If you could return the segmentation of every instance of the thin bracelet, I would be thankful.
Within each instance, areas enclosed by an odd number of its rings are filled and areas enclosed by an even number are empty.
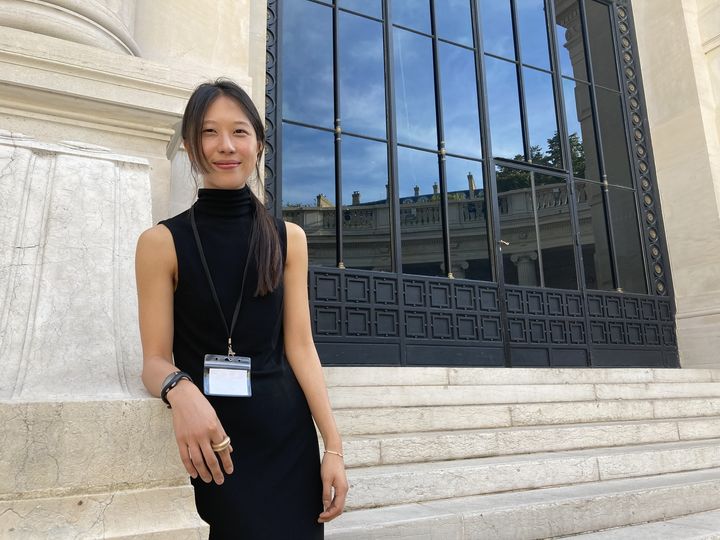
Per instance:
[[[328,453],[331,454],[336,455],[342,458],[344,458],[344,457],[343,453],[338,452],[330,450],[324,450],[324,454]]]

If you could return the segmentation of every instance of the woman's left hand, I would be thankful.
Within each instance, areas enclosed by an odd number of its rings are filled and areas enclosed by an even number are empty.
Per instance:
[[[321,476],[323,487],[322,498],[324,511],[319,516],[318,522],[323,523],[328,522],[342,514],[345,505],[345,501],[348,490],[348,485],[343,458],[337,455],[329,453],[324,453],[321,466]]]

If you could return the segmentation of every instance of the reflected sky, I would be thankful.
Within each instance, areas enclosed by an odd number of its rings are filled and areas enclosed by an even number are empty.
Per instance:
[[[472,157],[482,158],[475,64],[475,59],[473,51],[441,42],[439,46],[441,89],[442,96],[445,145],[448,152],[465,155]]]
[[[480,16],[482,24],[482,37],[485,52],[491,53],[511,59],[515,59],[510,1],[508,0],[482,0],[480,3]]]
[[[472,34],[472,23],[470,7],[470,0],[435,0],[435,9],[438,37],[446,39],[472,47],[474,42]]]
[[[426,33],[430,33],[431,29],[430,18],[430,5],[429,0],[392,0],[390,3],[390,10],[392,23],[414,29]]]
[[[332,9],[312,2],[295,0],[284,2],[284,22],[282,39],[283,63],[283,114],[284,118],[325,127],[333,127],[334,113],[333,109],[332,34]]]
[[[427,152],[423,152],[398,146],[398,155],[399,194],[401,198],[414,196],[414,187],[418,185],[420,194],[433,194],[433,184],[438,182],[439,174],[437,154]]]
[[[360,193],[360,204],[382,201],[386,201],[386,186],[388,182],[387,159],[387,144],[350,136],[343,136],[342,143],[343,205],[352,205],[352,193],[356,191]]]
[[[386,137],[386,119],[384,73],[383,36],[382,23],[352,14],[341,12],[339,16],[340,42],[340,103],[342,127],[344,131],[382,138]]]
[[[482,168],[482,162],[452,157],[447,157],[445,162],[447,182],[447,189],[449,193],[460,191],[465,191],[469,189],[469,183],[468,174],[472,175],[475,186],[478,191],[484,189],[484,180]]]
[[[351,10],[378,18],[382,18],[382,0],[337,0],[337,3],[340,8],[346,8]]]
[[[518,26],[521,48],[522,62],[528,64],[545,69],[550,69],[548,42],[544,4],[544,0],[516,0]]]
[[[533,149],[533,160],[537,159],[534,155],[537,148],[542,156],[541,163],[556,167],[562,167],[562,161],[560,153],[553,87],[551,74],[525,67],[523,71],[525,89],[528,129],[530,144]],[[554,147],[550,148],[549,141],[554,141]]]
[[[435,149],[437,148],[437,140],[433,64],[431,39],[402,29],[395,28],[393,33],[395,70],[395,93],[398,141],[402,143]]]
[[[515,64],[491,57],[485,57],[489,114],[493,151],[493,155],[499,157],[513,158],[524,155],[516,70]]]
[[[334,164],[334,137],[332,133],[317,130],[288,124],[283,124],[282,176],[282,207],[290,205],[317,206],[316,196],[321,193],[334,204],[335,197]]]

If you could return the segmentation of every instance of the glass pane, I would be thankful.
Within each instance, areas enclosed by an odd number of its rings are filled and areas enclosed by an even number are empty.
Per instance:
[[[382,9],[382,0],[337,0],[338,6],[341,8],[346,8],[361,13],[378,18],[383,18]]]
[[[542,262],[544,285],[553,288],[578,289],[575,263],[575,256],[570,214],[567,184],[565,179],[557,177],[535,173],[531,173],[534,178],[536,207]]]
[[[591,289],[614,290],[609,252],[606,219],[602,198],[601,185],[596,183],[575,181],[575,186],[577,199],[578,217],[583,258],[584,273],[587,287]]]
[[[642,246],[637,217],[637,208],[633,191],[610,187],[609,191],[610,209],[612,218],[615,250],[619,276],[619,286],[626,292],[630,292],[646,294],[648,292],[645,277],[645,267],[642,255]]]
[[[520,160],[524,159],[523,140],[518,93],[516,65],[512,63],[486,56],[485,62],[487,81],[487,89],[493,156],[511,158]]]
[[[395,104],[396,108],[398,141],[405,144],[437,149],[437,139],[433,64],[431,39],[414,33],[396,28],[394,32],[395,88]]]
[[[430,15],[430,7],[429,0],[392,0],[390,4],[392,23],[414,29],[428,34],[431,32]]]
[[[451,260],[452,270],[454,277],[489,281],[493,280],[489,250],[488,227],[482,163],[480,162],[450,157],[446,159],[446,175],[447,181]]]
[[[473,51],[440,42],[439,47],[439,55],[445,146],[448,152],[481,158],[482,154],[477,94],[477,86],[475,64],[475,59]]]
[[[575,176],[596,181],[600,181],[597,151],[592,113],[590,101],[589,85],[563,78],[563,94],[565,106],[568,133],[571,152],[572,170]]]
[[[552,77],[550,74],[530,68],[523,68],[526,102],[527,119],[531,150],[531,158],[533,162],[559,168],[563,166],[555,105]]]
[[[333,133],[287,124],[283,124],[283,140],[282,163],[283,170],[282,197],[283,219],[301,225],[307,236],[310,265],[336,266],[335,229],[334,137]]]
[[[480,17],[482,25],[482,35],[484,51],[511,59],[515,60],[515,53],[513,37],[513,31],[510,0],[481,0],[480,7]]]
[[[562,75],[586,81],[587,75],[585,52],[580,20],[578,0],[555,0],[556,25],[555,30]]]
[[[529,172],[507,167],[496,167],[496,174],[500,220],[500,234],[498,238],[510,243],[502,247],[505,282],[509,284],[529,286],[540,286],[540,280],[538,257],[538,249],[534,210],[532,198],[531,180]]]
[[[347,267],[386,271],[391,271],[390,227],[391,219],[388,197],[387,144],[345,135],[342,140],[343,227],[344,261]]]
[[[340,42],[339,46],[340,72],[340,95],[341,123],[344,131],[383,138],[386,136],[386,124],[383,37],[382,23],[351,14],[341,12],[339,16]]]
[[[464,44],[473,47],[472,24],[470,5],[470,0],[435,0],[435,5],[436,25],[438,37]]]
[[[334,127],[333,78],[332,9],[312,2],[296,2],[285,2],[283,33],[283,87],[282,96],[283,118],[330,128]],[[307,69],[307,65],[312,65],[314,69]]]
[[[547,28],[544,0],[516,0],[518,28],[520,38],[522,62],[527,64],[546,69],[550,69]]]
[[[402,250],[402,269],[403,273],[439,276],[447,274],[443,270],[442,226],[441,221],[438,170],[438,159],[436,154],[398,147],[399,196]]]
[[[609,183],[626,187],[632,187],[631,169],[626,136],[626,127],[622,107],[622,103],[620,94],[598,87],[596,92],[601,135],[603,146],[605,168]]]
[[[617,63],[612,34],[612,28],[610,16],[610,6],[593,0],[585,0],[587,24],[593,74],[595,83],[618,91]]]

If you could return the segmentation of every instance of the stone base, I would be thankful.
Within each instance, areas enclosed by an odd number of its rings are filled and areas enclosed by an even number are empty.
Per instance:
[[[83,402],[0,402],[0,424],[3,428],[0,444],[0,537],[25,540],[39,538],[149,538],[196,539],[207,538],[208,526],[197,516],[192,489],[180,461],[172,429],[170,414],[159,400],[148,398]]]

